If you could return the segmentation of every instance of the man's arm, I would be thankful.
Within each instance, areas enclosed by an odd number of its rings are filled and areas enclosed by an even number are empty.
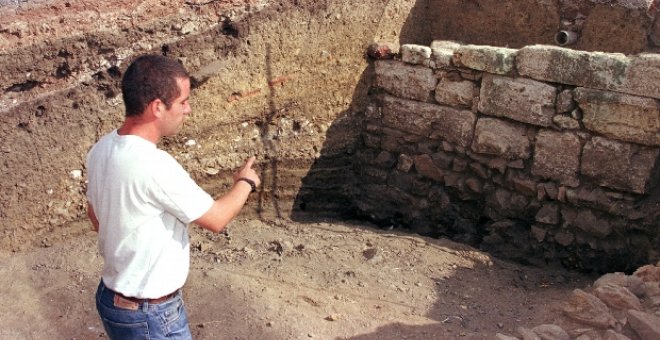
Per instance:
[[[251,157],[242,168],[233,174],[234,183],[230,191],[215,201],[211,208],[199,218],[193,222],[202,227],[216,233],[222,231],[233,218],[236,217],[247,200],[252,190],[252,186],[247,182],[239,179],[244,178],[248,179],[254,182],[257,187],[261,182],[259,177],[256,172],[252,167],[255,157]]]
[[[97,232],[99,231],[99,224],[98,220],[90,203],[88,201],[87,206],[87,214],[93,225],[93,230]]]

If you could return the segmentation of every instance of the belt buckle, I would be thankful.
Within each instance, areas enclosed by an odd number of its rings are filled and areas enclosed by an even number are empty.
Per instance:
[[[140,305],[136,302],[132,301],[125,298],[116,293],[115,293],[113,298],[114,306],[118,308],[129,310],[138,310],[139,306]]]

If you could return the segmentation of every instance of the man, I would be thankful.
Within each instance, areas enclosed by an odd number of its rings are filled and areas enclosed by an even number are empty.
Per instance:
[[[233,176],[233,187],[223,196],[216,201],[196,184],[172,156],[156,147],[161,137],[174,135],[179,132],[191,109],[189,104],[190,80],[186,70],[176,61],[157,55],[146,55],[138,58],[129,66],[122,80],[122,91],[126,109],[125,120],[120,128],[101,138],[92,148],[87,156],[88,186],[87,190],[88,214],[98,235],[99,250],[104,260],[102,276],[96,295],[97,310],[110,339],[192,339],[180,291],[189,272],[189,243],[187,224],[192,222],[214,232],[219,232],[237,215],[251,193],[260,183],[260,178],[252,167],[255,157],[250,158]]]

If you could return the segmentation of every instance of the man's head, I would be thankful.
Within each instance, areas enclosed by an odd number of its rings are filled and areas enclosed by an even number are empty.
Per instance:
[[[143,55],[138,58],[129,66],[124,75],[122,81],[122,90],[126,111],[126,117],[137,116],[143,113],[147,106],[153,101],[159,99],[169,109],[176,98],[181,94],[178,82],[176,81],[182,79],[189,80],[189,76],[185,68],[177,61],[158,55]]]

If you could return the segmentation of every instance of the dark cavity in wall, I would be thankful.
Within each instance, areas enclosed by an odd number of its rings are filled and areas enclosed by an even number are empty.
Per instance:
[[[34,88],[40,85],[40,82],[30,80],[23,83],[16,84],[12,85],[5,90],[7,92],[22,92],[29,91]]]

